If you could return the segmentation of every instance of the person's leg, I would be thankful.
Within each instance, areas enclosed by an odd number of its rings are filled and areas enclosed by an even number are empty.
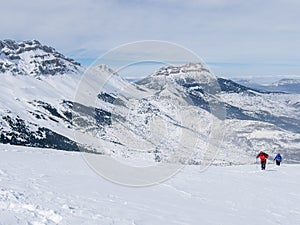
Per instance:
[[[266,161],[263,161],[262,164],[262,169],[265,170],[266,165]]]

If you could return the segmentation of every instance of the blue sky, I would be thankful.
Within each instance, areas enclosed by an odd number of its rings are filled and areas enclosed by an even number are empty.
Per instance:
[[[274,78],[286,76],[300,76],[300,1],[294,0],[247,1],[241,0],[209,0],[205,1],[197,0],[186,1],[172,0],[146,0],[142,1],[134,0],[113,0],[109,1],[99,0],[57,0],[47,1],[31,0],[27,1],[15,0],[1,2],[0,13],[1,24],[0,29],[1,39],[11,39],[20,40],[36,39],[47,45],[51,45],[66,55],[87,64],[116,46],[131,42],[145,40],[162,40],[176,43],[190,49],[202,58],[216,75],[228,77],[256,77],[265,76]]]

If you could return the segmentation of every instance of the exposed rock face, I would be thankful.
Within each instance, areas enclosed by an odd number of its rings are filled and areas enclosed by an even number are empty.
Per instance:
[[[124,158],[137,162],[167,162],[199,165],[212,153],[206,154],[208,142],[223,137],[211,135],[214,130],[222,130],[225,137],[217,153],[214,164],[235,164],[252,163],[257,151],[264,150],[271,154],[281,151],[286,162],[300,162],[300,129],[299,94],[289,94],[256,90],[226,79],[214,77],[205,66],[199,63],[191,63],[179,66],[169,66],[161,68],[155,73],[135,83],[129,83],[106,65],[98,65],[84,72],[90,79],[83,79],[79,72],[83,69],[79,64],[57,52],[51,47],[41,45],[38,41],[28,41],[19,43],[10,40],[0,41],[0,143],[77,151],[82,150],[100,154],[106,154],[119,159]],[[225,128],[218,126],[220,121],[225,122]]]
[[[82,69],[80,64],[72,59],[67,58],[62,54],[58,52],[53,48],[42,44],[37,40],[18,42],[11,40],[4,40],[0,42],[0,73],[10,73],[14,75],[30,75],[34,76],[45,75],[53,75],[71,73],[79,73]]]

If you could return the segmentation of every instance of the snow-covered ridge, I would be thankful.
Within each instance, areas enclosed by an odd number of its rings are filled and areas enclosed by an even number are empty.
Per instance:
[[[0,42],[0,73],[7,73],[15,75],[30,75],[34,76],[43,75],[53,75],[71,73],[78,73],[82,71],[81,65],[73,60],[66,57],[62,54],[58,52],[53,48],[42,44],[36,40],[25,41],[21,42],[17,42],[13,40],[4,40]]]
[[[200,63],[190,63],[182,65],[172,65],[160,68],[160,69],[151,75],[135,83],[155,90],[161,90],[172,86],[175,88],[180,89],[185,84],[189,86],[195,86],[199,85],[203,88],[208,85],[208,86],[214,83],[216,84],[217,79],[210,72],[205,66]]]
[[[84,73],[88,78],[86,84],[79,89],[78,85],[86,80],[76,72],[82,68],[50,47],[46,47],[35,41],[17,43],[13,41],[1,41],[1,69],[5,62],[13,64],[5,73],[0,75],[0,143],[78,151],[78,146],[84,146],[86,151],[94,151],[98,147],[93,145],[98,142],[102,153],[118,158],[125,158],[133,161],[182,162],[189,164],[201,164],[202,153],[205,152],[210,132],[211,121],[215,118],[225,120],[223,115],[211,111],[211,102],[223,104],[226,109],[226,127],[230,129],[226,133],[226,138],[215,164],[234,164],[249,163],[258,150],[266,150],[272,153],[280,149],[288,162],[296,162],[300,160],[299,150],[300,131],[299,96],[279,93],[268,93],[256,91],[228,80],[215,77],[200,63],[193,63],[163,67],[148,77],[134,84],[123,79],[114,71],[105,65],[99,65],[89,69]],[[188,150],[197,150],[191,159],[187,159],[180,151],[179,145]],[[65,73],[59,76],[42,76],[44,66],[55,75]],[[187,137],[196,140],[195,142],[187,139],[179,140],[182,129],[188,133]],[[179,152],[177,159],[170,157],[177,148]],[[148,149],[140,154],[133,150],[140,148]],[[219,86],[219,91],[208,92],[212,87]],[[33,76],[11,76],[11,74],[28,74]],[[79,138],[74,136],[75,130],[82,134]],[[181,117],[188,119],[182,124]],[[78,74],[69,75],[73,70]],[[196,147],[189,143],[198,143]],[[59,62],[53,64],[52,60]]]
[[[187,74],[193,72],[204,72],[202,71],[210,72],[200,63],[191,63],[187,64],[178,66],[168,66],[160,68],[153,76],[162,76],[160,75],[170,76],[174,74]]]
[[[159,70],[149,77],[153,80],[160,80],[160,83],[161,81],[166,79],[171,80],[178,82],[186,82],[186,81],[190,82],[191,80],[202,83],[203,84],[211,82],[213,79],[217,79],[210,73],[211,72],[200,63],[187,63],[189,64],[179,65],[172,65],[160,68]]]

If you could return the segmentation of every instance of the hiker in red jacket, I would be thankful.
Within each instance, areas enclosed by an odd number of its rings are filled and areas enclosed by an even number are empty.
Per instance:
[[[260,158],[261,164],[261,169],[264,170],[265,170],[266,166],[267,157],[268,159],[269,155],[268,154],[263,152],[262,150],[256,157],[256,158]]]

